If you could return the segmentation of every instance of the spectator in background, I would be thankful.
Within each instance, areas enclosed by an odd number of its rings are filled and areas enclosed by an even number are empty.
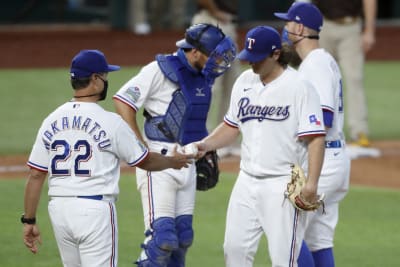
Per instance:
[[[146,35],[150,33],[151,31],[151,27],[149,23],[148,22],[148,18],[146,2],[145,0],[130,0],[129,3],[129,14],[132,16],[129,18],[131,23],[130,27],[132,31],[136,34],[142,35]]]
[[[234,41],[237,48],[237,27],[235,23],[238,11],[238,0],[197,0],[197,11],[192,20],[192,24],[205,23],[216,25],[222,29],[222,31]],[[213,88],[213,90],[219,90],[219,102],[216,106],[218,107],[217,116],[217,124],[223,121],[225,113],[228,110],[231,90],[236,79],[239,75],[241,71],[240,62],[236,60],[232,64],[231,68],[215,81]],[[221,157],[228,156],[229,154],[240,155],[240,151],[239,144],[237,143],[233,146],[223,148],[218,151],[218,155]],[[213,129],[217,125],[212,125]]]
[[[150,21],[152,26],[156,29],[184,30],[187,25],[185,25],[186,15],[186,8],[187,0],[150,0],[149,4],[150,12]]]
[[[145,35],[150,33],[154,29],[158,30],[162,29],[183,30],[185,26],[186,14],[186,0],[152,0],[148,1],[142,0],[129,0],[129,14],[131,15],[130,20],[131,24],[130,27],[135,34]]]
[[[346,116],[351,144],[366,147],[370,146],[370,142],[368,136],[369,133],[367,115],[367,105],[363,81],[364,63],[365,55],[373,46],[375,42],[375,28],[377,9],[377,0],[313,0],[312,1],[321,11],[324,16],[324,25],[320,35],[320,45],[324,48],[336,58],[342,70],[346,86]]]

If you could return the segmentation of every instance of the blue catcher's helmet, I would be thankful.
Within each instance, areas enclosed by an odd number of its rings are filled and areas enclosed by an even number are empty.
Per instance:
[[[209,57],[209,58],[202,72],[206,76],[218,77],[224,73],[230,66],[236,55],[236,48],[232,39],[225,36],[221,29],[211,24],[203,23],[192,25],[187,29],[185,34],[185,38],[177,42],[176,45],[180,48],[193,48],[197,49]]]
[[[209,56],[210,54],[225,37],[225,34],[220,30],[222,29],[210,24],[202,23],[200,24],[196,24],[192,26],[187,29],[185,34],[185,38],[177,42],[176,45],[181,48],[195,48],[199,50],[203,53]]]

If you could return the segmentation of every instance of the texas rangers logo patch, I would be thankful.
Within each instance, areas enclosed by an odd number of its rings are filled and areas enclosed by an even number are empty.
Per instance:
[[[321,121],[319,120],[315,114],[313,114],[309,116],[309,121],[312,125],[313,123],[319,126],[320,124],[321,126]]]
[[[253,45],[254,45],[256,40],[253,38],[249,38],[251,37],[247,38],[247,48],[248,50],[252,50],[253,49]]]
[[[126,90],[126,94],[134,103],[137,102],[141,95],[140,89],[139,88],[135,86],[136,87],[130,87]]]

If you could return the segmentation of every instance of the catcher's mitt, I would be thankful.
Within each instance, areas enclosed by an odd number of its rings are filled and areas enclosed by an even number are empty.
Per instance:
[[[302,197],[301,191],[304,186],[306,182],[306,178],[302,169],[299,165],[296,164],[291,166],[292,170],[291,181],[287,184],[287,188],[284,194],[287,199],[292,203],[294,207],[300,210],[307,211],[312,211],[317,210],[321,205],[323,208],[324,213],[324,203],[323,201],[324,195],[318,196],[318,200],[314,202],[310,202]]]
[[[197,183],[197,187],[196,185],[197,190],[204,191],[208,190],[214,187],[218,182],[219,176],[218,157],[216,151],[209,151],[201,158],[196,161]]]

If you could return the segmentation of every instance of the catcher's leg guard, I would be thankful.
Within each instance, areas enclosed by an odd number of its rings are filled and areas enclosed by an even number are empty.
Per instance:
[[[188,248],[192,245],[194,236],[192,225],[192,215],[183,215],[176,218],[175,223],[176,221],[176,226],[179,244],[179,248],[173,251],[169,262],[168,267],[185,267],[185,256]]]
[[[155,220],[152,224],[152,231],[146,234],[151,236],[149,240],[141,245],[144,250],[145,257],[143,259],[142,257],[135,263],[140,267],[166,267],[170,259],[172,251],[178,249],[178,240],[176,232],[175,222],[173,218],[167,217],[162,217]]]
[[[303,240],[299,256],[297,262],[298,260],[298,267],[315,267],[313,256],[305,242]]]
[[[335,266],[333,253],[333,249],[331,248],[325,248],[327,249],[323,249],[313,252],[312,253],[313,258],[315,263],[315,267],[333,267]]]

